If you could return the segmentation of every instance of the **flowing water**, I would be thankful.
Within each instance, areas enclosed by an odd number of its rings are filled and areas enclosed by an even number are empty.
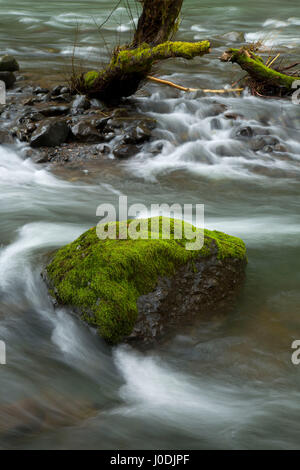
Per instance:
[[[160,144],[162,151],[154,157],[148,150],[124,163],[107,160],[85,172],[66,170],[57,173],[24,159],[22,146],[12,149],[0,147],[0,340],[5,341],[7,349],[7,365],[0,365],[0,448],[69,448],[124,449],[169,448],[208,449],[299,448],[300,414],[300,367],[291,363],[291,341],[300,338],[300,185],[300,108],[289,100],[264,100],[250,96],[183,94],[174,90],[149,85],[135,99],[137,109],[158,119],[155,145]],[[40,275],[51,251],[74,239],[85,230],[97,223],[96,207],[103,202],[117,203],[119,194],[128,195],[129,203],[205,203],[206,226],[242,237],[247,244],[249,260],[246,283],[232,312],[200,320],[154,350],[142,353],[125,347],[110,348],[88,328],[64,309],[54,311]],[[120,7],[99,32],[94,24],[101,24],[108,15],[112,2],[98,0],[76,1],[0,0],[0,54],[10,52],[18,58],[25,73],[54,81],[69,68],[75,35],[78,43],[75,56],[91,66],[101,63],[115,44],[127,40],[132,26],[125,8]],[[227,46],[237,44],[223,34],[232,31],[244,31],[248,42],[262,40],[267,47],[273,46],[292,61],[300,52],[300,9],[298,0],[277,1],[213,0],[209,2],[185,0],[179,38],[190,40],[210,38],[215,49],[211,55],[188,63],[178,60],[165,63],[160,74],[182,84],[202,88],[221,88],[243,76],[237,68],[216,59]],[[251,151],[246,139],[236,139],[236,130],[240,125],[253,127],[257,133],[276,137],[286,151]],[[226,119],[224,104],[229,112],[243,115],[243,121]]]

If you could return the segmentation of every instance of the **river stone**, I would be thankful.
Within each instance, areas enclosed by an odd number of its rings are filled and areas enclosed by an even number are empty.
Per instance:
[[[0,81],[2,81],[5,83],[6,87],[7,88],[11,88],[14,84],[16,82],[16,78],[13,72],[5,71],[0,71]]]
[[[9,131],[7,130],[0,130],[0,144],[10,144],[14,143],[14,141],[13,137]]]
[[[76,95],[75,99],[72,104],[72,113],[75,114],[81,113],[85,110],[89,109],[90,107],[90,102],[88,98],[84,95]]]
[[[243,32],[239,32],[234,31],[230,32],[229,32],[222,35],[223,38],[230,42],[243,42],[245,41],[245,37]]]
[[[36,148],[45,146],[46,147],[54,147],[66,142],[69,134],[69,128],[66,122],[62,120],[56,120],[54,118],[43,122],[40,125],[32,135],[30,142],[31,147]]]
[[[12,72],[20,70],[19,69],[19,65],[15,58],[14,57],[9,55],[6,55],[0,58],[0,71]]]
[[[80,318],[97,329],[98,333],[109,343],[116,344],[123,341],[149,343],[161,338],[175,328],[180,330],[180,326],[190,322],[193,317],[224,308],[234,297],[244,278],[244,272],[247,258],[245,246],[242,240],[216,231],[204,230],[204,247],[186,244],[192,242],[184,237],[174,237],[175,230],[182,229],[196,230],[192,225],[177,220],[158,217],[151,219],[139,219],[140,231],[149,239],[132,239],[99,239],[95,228],[90,229],[73,242],[57,251],[42,275],[47,284],[55,305],[69,306]],[[130,221],[117,223],[117,232],[126,235]],[[163,238],[164,224],[171,225],[171,235],[169,239]],[[150,230],[152,221],[158,224],[151,234]],[[101,224],[100,228],[107,230],[107,225]],[[112,229],[115,223],[111,223]]]
[[[46,117],[49,117],[60,116],[68,114],[69,110],[70,110],[69,106],[65,105],[60,105],[62,106],[50,106],[43,108],[40,109],[40,113]]]
[[[72,126],[71,131],[72,131],[72,135],[76,141],[83,142],[95,143],[96,142],[102,142],[103,138],[97,129],[87,120],[79,122]]]
[[[140,150],[140,148],[135,145],[129,144],[130,145],[120,144],[122,145],[118,145],[113,151],[113,153],[116,158],[123,159],[129,158],[138,154]]]

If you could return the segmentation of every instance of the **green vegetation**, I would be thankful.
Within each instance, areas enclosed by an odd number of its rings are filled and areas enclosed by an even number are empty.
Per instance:
[[[185,42],[174,42],[168,41],[152,48],[145,43],[134,49],[118,49],[113,55],[110,64],[102,72],[90,71],[84,74],[83,79],[79,76],[74,86],[77,90],[90,94],[106,97],[110,94],[108,87],[113,83],[112,95],[116,96],[118,92],[115,81],[117,76],[130,81],[130,77],[137,74],[140,80],[149,74],[154,63],[158,61],[165,60],[174,57],[180,57],[190,60],[197,56],[200,56],[210,51],[210,41],[204,41],[195,43]],[[131,85],[129,82],[128,86],[131,94]],[[126,94],[124,87],[122,93]]]
[[[223,54],[222,59],[224,61],[229,61],[233,63],[237,63],[244,70],[248,73],[251,78],[257,82],[262,84],[266,87],[276,87],[281,88],[287,92],[291,91],[293,82],[300,79],[300,77],[287,75],[275,70],[264,64],[263,59],[259,56],[255,54],[247,46],[240,49],[236,49],[232,48]]]
[[[78,307],[83,313],[82,318],[90,324],[97,327],[99,334],[109,342],[115,344],[131,333],[137,317],[138,312],[136,302],[139,297],[154,290],[159,276],[172,276],[178,267],[194,260],[211,255],[212,249],[215,243],[218,249],[218,259],[235,258],[242,259],[246,258],[246,249],[242,240],[216,231],[205,230],[203,248],[199,251],[190,251],[186,249],[186,244],[192,241],[183,236],[179,240],[173,238],[180,224],[184,230],[188,228],[196,232],[195,228],[188,224],[181,221],[161,217],[150,219],[139,220],[141,233],[149,239],[100,240],[97,235],[95,227],[89,230],[72,243],[58,250],[53,259],[46,269],[51,288],[58,301],[63,304]],[[129,221],[116,224],[117,238],[121,232],[127,232]],[[164,231],[163,224],[170,221],[171,233],[170,239],[162,239]],[[151,231],[151,221],[156,222],[158,231]],[[107,224],[104,228],[108,228],[112,224]]]

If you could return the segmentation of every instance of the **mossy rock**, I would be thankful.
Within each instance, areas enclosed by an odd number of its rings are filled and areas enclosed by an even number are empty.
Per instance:
[[[3,55],[5,56],[0,57],[0,71],[10,72],[14,72],[19,70],[19,65],[16,59],[12,56],[8,55]]]
[[[173,319],[177,316],[182,317],[182,307],[187,314],[203,310],[203,306],[211,308],[235,291],[242,280],[246,259],[246,249],[242,240],[216,231],[205,230],[202,249],[190,249],[191,240],[186,238],[187,230],[196,231],[195,227],[178,220],[158,217],[136,221],[141,234],[149,239],[119,238],[120,233],[128,234],[128,228],[131,221],[116,223],[117,239],[98,239],[96,228],[91,228],[72,243],[58,250],[44,272],[51,294],[60,305],[70,306],[89,324],[97,328],[98,332],[108,343],[115,344],[129,338],[147,341],[160,336],[166,325],[171,311]],[[170,222],[170,239],[164,239],[165,227]],[[175,294],[181,296],[181,305],[174,305]],[[177,234],[180,226],[184,235],[179,240]],[[104,227],[112,227],[112,222]],[[157,318],[153,323],[154,312]],[[151,224],[156,224],[155,230]]]

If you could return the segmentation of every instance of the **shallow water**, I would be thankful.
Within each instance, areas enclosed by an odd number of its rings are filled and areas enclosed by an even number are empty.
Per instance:
[[[21,146],[12,151],[0,146],[0,339],[7,344],[7,366],[0,366],[0,448],[93,448],[104,449],[166,448],[299,449],[300,388],[299,367],[291,363],[291,342],[300,338],[299,243],[300,223],[299,177],[300,169],[300,109],[289,101],[263,100],[244,94],[240,97],[187,94],[151,85],[138,95],[134,102],[141,111],[157,118],[156,141],[135,158],[123,163],[107,160],[97,167],[53,173],[24,159]],[[89,329],[64,309],[54,312],[40,275],[51,251],[72,240],[89,227],[97,223],[96,207],[103,202],[117,203],[119,194],[128,195],[129,203],[204,203],[206,227],[243,237],[247,245],[249,260],[246,282],[233,311],[200,320],[154,351],[139,353],[127,347],[109,348]],[[244,31],[248,41],[261,39],[292,57],[299,55],[300,10],[297,1],[279,2],[259,2],[215,1],[200,8],[198,2],[186,0],[180,38],[191,39],[210,38],[214,46],[212,55],[191,62],[171,61],[164,65],[160,75],[191,86],[221,88],[242,76],[238,69],[215,60],[230,42],[221,35],[229,31]],[[80,45],[77,55],[87,58],[91,67],[105,60],[106,48],[95,29],[94,18],[98,24],[106,18],[110,2],[89,1],[37,2],[1,1],[0,53],[9,51],[18,57],[26,74],[40,74],[40,68],[54,80],[69,67],[77,21],[80,26]],[[236,129],[250,124],[258,133],[276,137],[286,152],[251,151],[246,139],[236,139]],[[110,48],[117,42],[126,42],[130,22],[124,9],[118,11],[105,26],[103,34]],[[163,145],[157,157],[150,156],[150,146]],[[240,121],[226,119],[226,112],[242,114]]]

